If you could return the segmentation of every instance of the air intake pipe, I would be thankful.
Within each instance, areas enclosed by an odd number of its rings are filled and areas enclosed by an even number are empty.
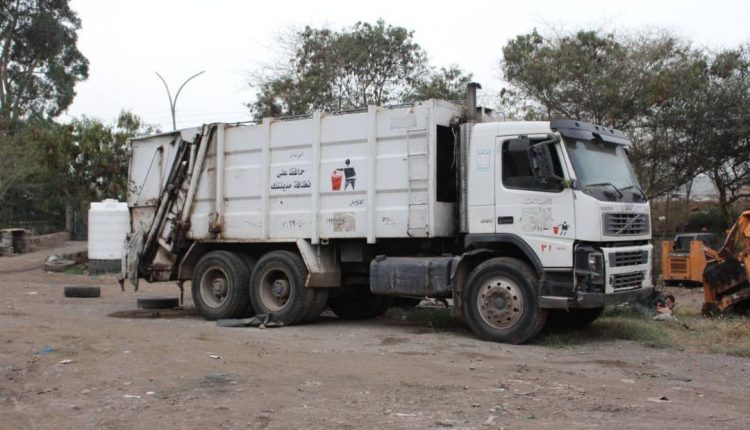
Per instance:
[[[467,85],[466,97],[467,101],[466,108],[466,121],[472,123],[477,121],[477,90],[482,88],[480,84],[475,82],[472,82]]]
[[[457,187],[459,192],[458,207],[459,223],[458,230],[462,233],[468,233],[469,228],[468,221],[468,173],[470,154],[469,145],[474,124],[477,120],[477,89],[481,89],[481,84],[473,82],[467,85],[466,96],[466,101],[465,122],[460,125],[457,144],[458,148],[458,164],[459,170],[457,180]]]

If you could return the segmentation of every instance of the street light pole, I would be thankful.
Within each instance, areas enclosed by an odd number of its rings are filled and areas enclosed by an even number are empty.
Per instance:
[[[191,76],[182,83],[173,99],[167,83],[165,79],[157,72],[155,72],[156,74],[161,80],[164,85],[168,95],[170,104],[170,109],[172,118],[173,130],[176,130],[176,106],[177,100],[181,91],[187,83],[196,77],[206,72],[205,70]]]

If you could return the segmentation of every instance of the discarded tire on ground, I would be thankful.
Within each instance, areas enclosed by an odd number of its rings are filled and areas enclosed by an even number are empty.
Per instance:
[[[143,309],[171,309],[179,307],[179,298],[167,297],[153,297],[149,298],[137,298],[137,307]]]
[[[59,259],[57,260],[49,261],[44,264],[44,270],[48,272],[57,272],[55,273],[63,272],[69,268],[75,265],[75,261],[63,259]]]
[[[465,318],[472,331],[479,337],[487,340],[517,344],[523,343],[532,338],[542,329],[547,318],[547,309],[539,309],[536,285],[538,277],[528,265],[514,258],[499,257],[485,261],[474,269],[468,277],[463,297]]]
[[[64,289],[64,296],[71,298],[93,298],[100,297],[101,293],[100,287],[90,286],[65,286]]]

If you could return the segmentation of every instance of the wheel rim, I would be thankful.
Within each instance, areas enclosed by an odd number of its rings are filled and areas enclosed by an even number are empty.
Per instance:
[[[505,277],[494,277],[482,284],[477,298],[477,307],[482,318],[488,325],[498,329],[507,329],[514,326],[520,319],[523,313],[523,308],[524,304],[522,292],[517,283]]]
[[[291,276],[285,271],[281,270],[270,270],[263,275],[260,284],[260,299],[264,307],[275,313],[285,308],[292,298],[293,293]]]
[[[217,268],[211,268],[201,276],[200,287],[201,297],[206,305],[210,307],[215,308],[222,306],[227,300],[229,289],[229,278],[224,270]]]

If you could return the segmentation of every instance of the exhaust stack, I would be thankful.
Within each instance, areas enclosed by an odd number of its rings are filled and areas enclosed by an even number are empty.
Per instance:
[[[480,84],[475,82],[472,82],[467,85],[466,98],[467,98],[466,115],[466,121],[472,123],[477,121],[477,90],[482,88]]]

